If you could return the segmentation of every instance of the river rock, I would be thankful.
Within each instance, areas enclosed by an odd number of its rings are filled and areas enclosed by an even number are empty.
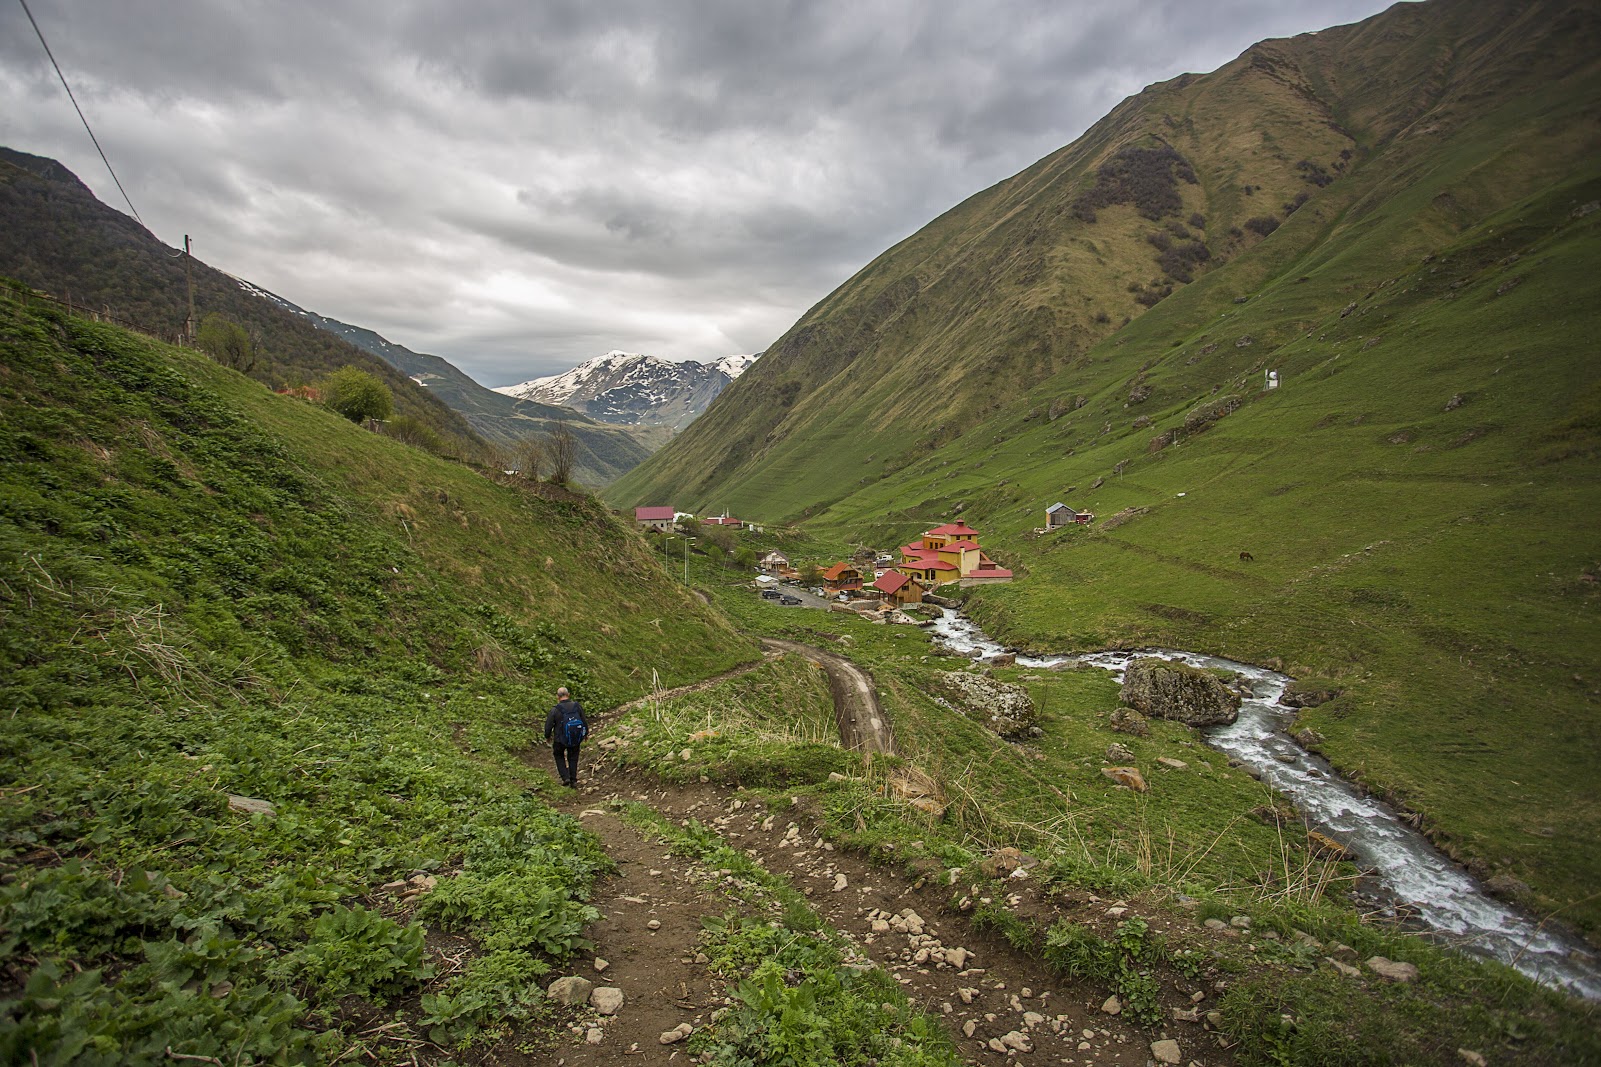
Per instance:
[[[1382,978],[1399,983],[1409,983],[1416,980],[1419,975],[1418,967],[1410,963],[1393,961],[1381,956],[1374,956],[1365,961],[1367,967]]]
[[[588,1002],[593,985],[590,981],[580,976],[565,976],[552,982],[547,991],[550,998],[567,1007],[580,1007]]]
[[[939,678],[942,687],[968,717],[980,722],[1002,737],[1010,739],[1026,737],[1030,728],[1037,724],[1037,710],[1025,687],[964,671],[943,672]]]
[[[1129,664],[1119,696],[1123,702],[1148,715],[1178,721],[1194,727],[1233,723],[1237,719],[1241,698],[1217,678],[1207,672],[1184,664],[1152,658],[1143,658]]]
[[[1307,841],[1309,850],[1318,857],[1337,861],[1344,861],[1352,858],[1352,854],[1344,845],[1317,831],[1307,831]]]
[[[1140,772],[1135,766],[1114,766],[1102,768],[1103,775],[1120,785],[1141,793],[1148,792],[1148,786]]]

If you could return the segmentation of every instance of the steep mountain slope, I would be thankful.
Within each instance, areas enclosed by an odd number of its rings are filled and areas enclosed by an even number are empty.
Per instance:
[[[577,482],[599,488],[648,457],[650,450],[637,436],[601,425],[568,406],[518,399],[484,387],[442,357],[412,351],[368,329],[351,325],[301,308],[279,296],[240,281],[240,285],[388,363],[464,417],[485,440],[514,454],[521,442],[549,434],[562,426],[574,436],[578,446],[574,469]]]
[[[1393,225],[1400,221],[1376,210],[1417,178],[1462,151],[1493,152],[1464,128],[1486,108],[1518,108],[1580,90],[1573,78],[1591,59],[1592,10],[1584,4],[1471,4],[1455,0],[1394,8],[1362,24],[1260,44],[1212,75],[1178,77],[1128,99],[1075,143],[968,200],[886,253],[809,311],[693,428],[616,487],[610,498],[623,504],[671,493],[693,505],[715,496],[740,510],[773,518],[798,515],[859,481],[897,469],[1066,366],[1091,360],[1090,347],[1189,279],[1225,270],[1237,294],[1246,294],[1335,234],[1307,225],[1264,237],[1304,208],[1326,221],[1354,212],[1346,224]],[[1526,179],[1503,191],[1484,190],[1478,203],[1433,207],[1397,256],[1423,244],[1428,228],[1460,221],[1466,212],[1503,205],[1571,167],[1584,150],[1578,125],[1557,143],[1529,143]],[[1337,287],[1314,283],[1304,298],[1334,308],[1345,303]]]
[[[523,764],[557,684],[569,685],[592,709],[759,659],[755,647],[663,574],[638,533],[588,499],[545,485],[539,495],[356,427],[320,407],[283,397],[198,355],[43,307],[24,307],[0,293],[0,631],[0,768],[4,885],[0,889],[0,1060],[145,1064],[204,1059],[286,1063],[326,1063],[371,1039],[360,1034],[403,1004],[452,1044],[556,1026],[534,983],[583,947],[590,886],[611,866],[579,824],[548,806],[547,774]]]
[[[573,407],[604,422],[636,426],[664,426],[679,431],[699,416],[733,379],[743,373],[760,355],[733,355],[708,363],[693,361],[673,362],[646,355],[613,351],[559,374],[500,388],[495,391],[522,400]]]
[[[760,519],[810,516],[809,529],[838,543],[898,544],[943,515],[961,512],[1021,577],[1014,585],[974,591],[971,608],[1001,638],[1035,647],[1166,644],[1269,662],[1343,695],[1300,716],[1307,738],[1344,770],[1411,809],[1436,840],[1513,899],[1594,932],[1601,927],[1601,812],[1586,786],[1601,763],[1597,697],[1601,406],[1594,356],[1601,319],[1601,29],[1591,4],[1406,4],[1358,25],[1256,46],[1217,73],[1159,84],[1120,106],[1081,141],[960,206],[882,257],[813,310],[692,428],[613,490],[620,503],[673,487],[680,507],[714,499]],[[1159,153],[1165,143],[1182,156],[1198,180],[1134,181],[1129,145]],[[1181,284],[1157,258],[1183,242],[1172,222],[1205,234],[1211,256]],[[1042,535],[1043,509],[1059,499],[1098,513],[1090,529]],[[1093,344],[1095,307],[1112,320]]]
[[[113,316],[135,323],[157,336],[178,335],[188,311],[184,262],[138,223],[97,200],[86,186],[58,162],[0,147],[0,273],[82,305],[109,309]],[[197,323],[214,311],[244,326],[255,339],[259,358],[252,375],[273,387],[305,384],[343,365],[354,365],[381,378],[391,388],[397,413],[420,419],[464,454],[482,448],[482,441],[462,417],[385,362],[317,328],[302,317],[241,289],[234,278],[195,259],[192,264]]]

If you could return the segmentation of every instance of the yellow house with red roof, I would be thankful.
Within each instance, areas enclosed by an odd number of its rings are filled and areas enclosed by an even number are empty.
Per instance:
[[[1010,570],[999,567],[981,550],[978,531],[959,521],[936,527],[924,533],[919,539],[901,547],[901,561],[894,569],[928,587],[962,581],[992,582],[1009,581],[1014,576]]]

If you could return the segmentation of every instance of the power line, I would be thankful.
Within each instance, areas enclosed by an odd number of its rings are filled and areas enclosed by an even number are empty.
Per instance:
[[[142,220],[117,176],[75,97],[40,28],[25,0],[18,0],[33,27],[66,92],[113,180],[136,220],[143,226]]]

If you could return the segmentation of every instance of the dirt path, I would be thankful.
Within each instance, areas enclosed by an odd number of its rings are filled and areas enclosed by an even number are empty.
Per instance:
[[[669,853],[665,845],[620,819],[604,801],[623,798],[644,802],[676,823],[697,818],[773,873],[785,874],[826,922],[897,979],[915,1003],[943,1019],[968,1064],[1004,1061],[1143,1067],[1152,1061],[1152,1041],[1176,1039],[1186,1064],[1215,1065],[1233,1062],[1200,1022],[1218,991],[1201,982],[1168,991],[1186,1017],[1149,1029],[1108,1010],[1108,990],[1060,978],[994,933],[974,930],[959,904],[960,891],[869,864],[865,857],[836,849],[820,837],[820,819],[797,802],[771,810],[742,791],[708,783],[674,787],[614,764],[602,744],[586,745],[579,792],[561,794],[557,805],[584,821],[619,867],[618,874],[599,885],[593,902],[606,917],[591,930],[594,959],[577,961],[569,972],[622,991],[624,1007],[614,1016],[600,1016],[590,1007],[576,1009],[567,1032],[556,1036],[555,1064],[595,1067],[689,1061],[679,1044],[662,1044],[663,1035],[683,1023],[698,1029],[722,1002],[721,983],[696,957],[702,919],[725,913],[732,901],[719,890],[721,873]],[[893,752],[893,737],[868,673],[841,656],[795,642],[763,639],[771,654],[803,654],[828,671],[843,745],[879,752]],[[1069,905],[1082,921],[1109,924],[1129,911],[1127,904],[1080,894]],[[753,669],[751,665],[620,707],[605,719],[654,699],[694,691]],[[1038,907],[1043,894],[1033,882],[1021,882],[1007,904]]]
[[[895,749],[892,730],[887,716],[882,711],[871,676],[853,662],[839,655],[792,641],[762,638],[765,647],[805,656],[821,664],[828,675],[835,705],[836,718],[843,747],[875,753],[893,753]]]
[[[1060,978],[992,932],[976,932],[952,901],[952,888],[926,885],[823,842],[813,815],[800,806],[764,807],[743,791],[709,784],[672,786],[618,768],[597,744],[581,772],[583,787],[558,803],[596,834],[620,871],[597,888],[594,903],[606,917],[591,930],[595,956],[608,962],[600,974],[590,960],[576,961],[569,972],[624,991],[624,1007],[605,1020],[582,1008],[547,1062],[592,1067],[688,1061],[675,1045],[661,1045],[661,1035],[683,1022],[698,1028],[721,1002],[721,983],[695,960],[702,917],[725,913],[731,903],[718,889],[720,874],[668,853],[665,846],[608,812],[604,799],[642,800],[675,822],[697,818],[772,872],[786,874],[825,920],[899,980],[913,1002],[943,1019],[967,1062],[1146,1066],[1151,1060],[1151,1041],[1177,1038],[1186,1063],[1213,1065],[1232,1062],[1197,1022],[1174,1022],[1151,1030],[1102,1010],[1109,991]],[[1204,1016],[1214,991],[1197,983],[1193,1005]],[[996,1052],[991,1040],[1025,1044],[1031,1051]],[[1123,902],[1097,902],[1096,911]]]

